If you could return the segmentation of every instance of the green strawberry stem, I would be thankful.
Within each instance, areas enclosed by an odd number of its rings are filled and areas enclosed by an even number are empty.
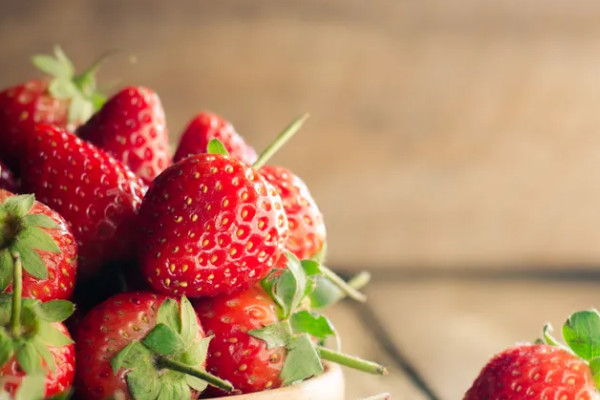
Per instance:
[[[179,372],[196,377],[204,381],[213,386],[223,390],[229,393],[233,391],[234,389],[233,385],[229,382],[207,372],[202,370],[162,356],[157,359],[157,366],[160,368],[164,368]]]
[[[386,368],[379,364],[354,356],[335,351],[319,346],[317,349],[322,359],[323,359],[342,365],[364,372],[377,375],[384,375],[388,373]]]
[[[371,274],[366,271],[362,271],[353,277],[347,282],[350,287],[354,289],[359,290],[366,286],[370,282],[371,278]]]
[[[390,398],[390,394],[388,393],[382,393],[362,399],[360,400],[389,400]]]
[[[21,333],[21,325],[22,279],[22,265],[19,253],[16,252],[12,254],[14,259],[13,266],[13,298],[10,325],[11,333],[14,338],[19,337]]]
[[[366,296],[360,292],[327,267],[321,264],[321,270],[323,273],[325,278],[332,282],[334,284],[340,289],[349,297],[357,301],[362,303],[366,302]]]
[[[259,156],[257,160],[253,165],[253,168],[258,169],[265,165],[268,160],[300,129],[305,121],[309,116],[308,112],[297,118],[280,133],[277,137]]]

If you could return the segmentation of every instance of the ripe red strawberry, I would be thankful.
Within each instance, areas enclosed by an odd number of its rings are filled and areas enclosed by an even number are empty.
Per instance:
[[[165,120],[165,115],[158,95],[148,88],[131,86],[124,89],[108,100],[101,109],[85,124],[78,129],[77,134],[84,139],[89,141],[108,153],[127,166],[139,177],[148,184],[172,162],[168,153],[168,135]]]
[[[326,236],[326,231],[322,216],[306,185],[300,178],[284,167],[274,166],[264,166],[259,171],[276,189],[282,199],[285,212],[288,219],[290,234],[285,247],[300,259],[309,259],[317,255],[324,247]]]
[[[77,355],[76,390],[81,399],[91,400],[111,398],[119,393],[126,399],[132,399],[142,391],[147,399],[154,399],[162,392],[161,400],[167,391],[171,391],[173,399],[197,398],[197,393],[205,389],[206,383],[195,377],[170,371],[179,371],[187,374],[197,372],[201,374],[205,363],[206,349],[210,338],[206,338],[191,304],[184,298],[179,302],[166,296],[148,292],[122,293],[110,298],[90,311],[79,324],[77,335]]]
[[[134,221],[143,193],[142,182],[132,174],[130,170],[112,157],[88,143],[65,131],[52,126],[42,124],[36,126],[35,137],[28,144],[27,155],[23,163],[22,185],[25,191],[34,193],[39,201],[43,202],[62,215],[70,225],[78,244],[81,276],[91,276],[105,261],[129,259],[134,251],[134,234],[136,227]]]
[[[520,345],[507,349],[493,357],[483,369],[480,374],[466,394],[463,400],[492,400],[509,399],[513,400],[538,399],[585,400],[594,400],[598,398],[597,390],[589,367],[585,361],[561,348],[543,344],[535,345]]]
[[[174,161],[177,162],[191,155],[203,153],[207,153],[207,147],[210,140],[215,139],[219,140],[226,148],[230,156],[246,164],[251,165],[256,161],[257,157],[255,150],[245,142],[243,138],[237,133],[231,123],[216,114],[207,112],[201,112],[194,117],[189,123],[184,132],[174,157]]]
[[[0,292],[12,292],[12,263],[11,252],[19,251],[22,256],[25,271],[23,275],[23,295],[45,301],[56,299],[67,299],[71,298],[73,291],[77,266],[77,246],[65,220],[58,214],[45,205],[33,199],[31,195],[17,196],[0,188],[0,261]]]
[[[0,157],[13,171],[18,173],[19,161],[23,156],[24,147],[28,137],[34,134],[33,129],[37,123],[47,123],[71,130],[87,120],[93,112],[102,102],[103,98],[95,89],[95,82],[94,73],[98,66],[97,63],[79,75],[75,75],[73,66],[60,48],[56,48],[54,57],[50,56],[36,56],[33,60],[35,65],[53,77],[42,79],[35,79],[4,90],[0,94]]]
[[[139,259],[143,273],[153,288],[161,292],[195,297],[222,294],[248,287],[265,276],[280,256],[287,234],[287,221],[280,198],[273,187],[254,169],[228,156],[220,154],[199,154],[185,159],[164,171],[153,183],[145,196],[140,210],[139,227],[140,232]]]
[[[27,386],[28,398],[46,398],[62,394],[70,390],[74,379],[75,355],[74,343],[62,322],[73,312],[73,304],[64,300],[53,300],[43,303],[36,299],[22,299],[22,265],[20,252],[12,248],[12,252],[9,256],[13,261],[10,269],[13,275],[14,293],[0,295],[0,395],[7,392],[11,398],[21,391],[22,386]]]
[[[18,185],[13,173],[0,161],[0,189],[4,189],[13,192],[18,192]]]
[[[231,295],[202,300],[195,303],[195,308],[208,335],[215,335],[209,346],[207,362],[207,370],[214,374],[230,381],[234,387],[244,393],[250,393],[281,386],[282,381],[279,376],[283,367],[286,351],[283,347],[268,348],[266,342],[247,333],[250,330],[261,329],[278,321],[276,304],[261,288],[253,287]]]

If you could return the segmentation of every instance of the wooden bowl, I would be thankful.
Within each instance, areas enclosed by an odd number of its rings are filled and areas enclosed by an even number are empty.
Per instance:
[[[298,384],[282,388],[250,394],[226,397],[221,398],[231,400],[345,400],[345,391],[344,378],[340,367],[335,364],[325,364],[325,371],[319,376]]]

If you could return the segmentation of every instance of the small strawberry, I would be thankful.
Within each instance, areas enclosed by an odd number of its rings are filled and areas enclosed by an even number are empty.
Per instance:
[[[315,343],[336,334],[331,322],[324,316],[307,310],[307,296],[314,287],[314,278],[322,273],[318,262],[306,260],[301,263],[292,253],[287,253],[287,268],[272,275],[261,282],[262,288],[254,287],[229,295],[206,299],[198,299],[195,303],[195,308],[208,335],[215,335],[209,346],[207,370],[229,381],[243,393],[251,393],[291,384],[321,373],[323,369],[321,358],[371,373],[380,374],[385,373],[385,368],[380,365],[319,346]],[[212,394],[220,394],[213,390]]]
[[[65,326],[61,322],[73,312],[73,304],[64,300],[53,300],[43,303],[36,299],[22,299],[22,269],[20,255],[17,251],[10,255],[14,260],[12,264],[13,279],[15,287],[12,295],[6,294],[0,295],[0,391],[4,391],[12,398],[16,395],[21,399],[21,392],[25,390],[32,399],[46,398],[66,393],[70,390],[74,379],[75,365],[75,352],[74,345]]]
[[[107,101],[101,109],[85,124],[77,130],[77,134],[114,157],[128,167],[147,184],[148,184],[171,163],[168,151],[168,135],[165,120],[165,115],[158,95],[148,88],[131,86],[121,91]]]
[[[43,71],[52,76],[48,79],[37,79],[3,90],[0,94],[0,157],[14,172],[18,173],[19,161],[23,156],[24,147],[28,137],[34,134],[33,129],[37,123],[47,123],[71,130],[87,120],[105,99],[95,89],[96,85],[94,75],[99,65],[98,61],[81,74],[75,76],[74,67],[59,47],[55,47],[55,56],[40,55],[33,58],[34,64]]]
[[[0,161],[0,189],[4,189],[14,193],[18,192],[18,185],[13,173]]]
[[[307,259],[315,257],[325,247],[326,231],[322,216],[306,185],[300,178],[284,167],[274,166],[264,166],[259,171],[269,183],[273,185],[282,199],[285,212],[288,219],[290,234],[285,247],[300,259]]]
[[[102,263],[113,260],[126,260],[134,254],[134,237],[133,232],[137,229],[134,222],[143,193],[143,184],[129,169],[107,154],[72,134],[52,126],[42,124],[35,127],[35,138],[28,143],[27,155],[23,163],[22,185],[25,191],[34,193],[39,200],[61,214],[70,225],[78,244],[81,275],[88,277],[97,271]]]
[[[163,295],[146,292],[130,292],[119,294],[108,299],[90,311],[79,324],[77,335],[77,355],[76,390],[80,398],[88,400],[113,398],[132,399],[176,399],[181,400],[194,398],[206,388],[207,383],[232,391],[231,384],[204,372],[206,352],[210,338],[206,338],[192,306],[185,297],[178,301]]]
[[[563,328],[563,334],[567,346],[558,343],[550,334],[550,325],[545,326],[543,338],[539,344],[521,344],[507,349],[494,356],[483,369],[471,387],[465,395],[464,400],[494,400],[509,399],[514,400],[539,399],[584,400],[598,400],[598,389],[594,381],[600,370],[600,348],[596,345],[600,339],[600,314],[595,310],[575,312],[566,322]]]
[[[141,235],[139,250],[139,260],[144,275],[155,290],[166,293],[195,297],[222,294],[248,287],[265,276],[280,256],[287,236],[287,221],[280,198],[273,187],[254,169],[228,156],[220,154],[199,154],[187,158],[165,170],[152,184],[143,200],[138,224]]]
[[[243,138],[237,133],[231,123],[216,114],[207,112],[200,112],[190,121],[182,135],[180,142],[174,157],[174,161],[177,162],[191,155],[208,152],[207,147],[212,138],[220,141],[225,147],[230,156],[246,164],[251,165],[256,161],[257,157],[255,150],[245,142]]]
[[[65,220],[58,214],[45,205],[35,200],[32,195],[25,195],[17,196],[7,191],[0,189],[0,292],[12,292],[12,266],[13,260],[10,254],[16,251],[20,253],[24,268],[23,285],[23,293],[25,297],[32,297],[44,301],[55,299],[67,299],[71,298],[73,291],[77,266],[77,246]]]

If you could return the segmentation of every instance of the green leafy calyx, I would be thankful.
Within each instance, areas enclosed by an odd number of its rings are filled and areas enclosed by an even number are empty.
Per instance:
[[[194,309],[186,297],[182,297],[179,306],[174,299],[166,299],[161,305],[157,313],[157,325],[140,341],[133,341],[121,350],[111,361],[111,366],[116,374],[121,368],[128,369],[127,378],[128,388],[134,398],[145,400],[191,398],[191,390],[202,392],[209,383],[227,391],[233,390],[232,386],[227,382],[205,372],[203,366],[211,337],[198,339],[199,327]]]
[[[48,90],[52,96],[58,99],[66,99],[70,100],[68,112],[68,120],[70,124],[78,125],[87,121],[95,111],[97,111],[104,103],[106,99],[102,94],[97,91],[96,84],[95,74],[103,58],[101,58],[80,74],[75,75],[75,70],[73,64],[58,45],[54,50],[54,55],[37,55],[32,58],[33,64],[39,69],[53,77],[50,82]]]

